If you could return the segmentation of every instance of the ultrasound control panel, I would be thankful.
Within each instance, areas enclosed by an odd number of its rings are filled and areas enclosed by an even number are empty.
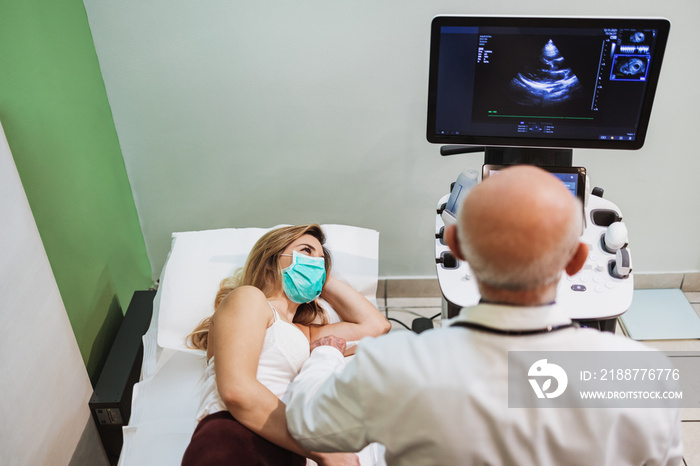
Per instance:
[[[619,208],[601,195],[589,194],[584,209],[586,225],[580,241],[588,245],[589,252],[587,260],[581,271],[572,277],[563,272],[558,286],[557,302],[570,318],[590,326],[597,326],[602,330],[614,330],[614,319],[629,309],[633,295],[633,278],[630,250],[626,241],[626,231]],[[449,250],[443,239],[444,223],[441,213],[450,195],[445,195],[439,200],[435,220],[435,254],[438,279],[443,296],[443,318],[455,317],[461,308],[479,303],[480,294],[468,263],[457,259]]]

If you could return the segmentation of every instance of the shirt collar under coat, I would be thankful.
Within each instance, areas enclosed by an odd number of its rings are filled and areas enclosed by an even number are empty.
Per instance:
[[[509,331],[518,330],[533,330],[570,324],[571,320],[556,303],[542,306],[519,306],[489,303],[480,303],[473,306],[462,308],[458,315],[446,322],[446,327],[457,321],[469,322],[496,329]]]

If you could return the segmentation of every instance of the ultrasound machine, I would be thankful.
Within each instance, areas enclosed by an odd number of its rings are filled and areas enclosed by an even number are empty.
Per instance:
[[[461,307],[477,304],[480,296],[468,263],[459,260],[450,252],[443,239],[445,225],[455,222],[458,208],[471,187],[509,165],[530,164],[539,166],[559,178],[584,205],[585,229],[580,240],[589,246],[589,256],[583,269],[574,276],[562,276],[558,288],[557,300],[573,319],[583,325],[614,332],[617,318],[631,306],[633,292],[632,258],[622,213],[616,205],[603,197],[603,189],[591,186],[585,167],[573,165],[573,148],[638,150],[644,143],[670,25],[667,19],[437,16],[432,21],[431,36],[427,136],[428,142],[442,144],[441,154],[445,156],[470,152],[484,152],[484,164],[481,173],[465,169],[438,203],[435,221],[435,254],[438,279],[443,297],[442,318],[455,317]]]

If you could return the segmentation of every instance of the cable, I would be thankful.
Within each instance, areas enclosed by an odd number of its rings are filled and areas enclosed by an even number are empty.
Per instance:
[[[406,325],[406,324],[399,320],[394,318],[388,317],[387,319],[390,321],[394,321],[400,324],[407,329],[407,330],[412,331],[412,329]]]
[[[442,315],[442,312],[435,314],[434,316],[430,317],[430,320],[433,320],[438,317]]]
[[[410,314],[419,317],[424,317],[424,314],[418,312],[410,309],[408,308],[404,308],[388,307],[386,312],[400,312]],[[418,307],[414,309],[422,309]]]

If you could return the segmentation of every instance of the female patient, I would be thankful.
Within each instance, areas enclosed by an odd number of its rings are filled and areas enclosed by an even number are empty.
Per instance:
[[[391,325],[372,304],[348,285],[332,277],[330,255],[324,246],[325,236],[320,226],[315,225],[276,228],[261,237],[251,251],[244,267],[236,276],[224,280],[216,297],[214,314],[202,322],[187,338],[190,347],[206,350],[208,363],[203,384],[203,399],[198,416],[199,423],[183,458],[183,466],[212,464],[261,465],[303,465],[307,456],[322,465],[339,464],[357,464],[357,458],[351,454],[324,454],[307,451],[293,440],[287,430],[284,404],[281,399],[288,385],[309,356],[309,343],[330,334],[348,340],[357,340],[365,336],[377,336],[388,331]],[[320,296],[326,300],[344,321],[329,324],[324,312],[316,300]]]

